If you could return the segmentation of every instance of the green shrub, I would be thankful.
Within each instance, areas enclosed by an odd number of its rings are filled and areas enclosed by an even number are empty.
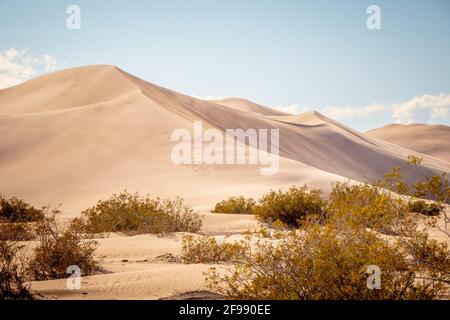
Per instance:
[[[321,197],[321,190],[308,190],[307,186],[299,187],[292,186],[288,191],[272,191],[262,197],[253,211],[255,215],[259,217],[262,221],[269,222],[281,221],[283,223],[289,226],[300,226],[304,221],[313,217],[319,220],[324,217],[325,213],[324,208],[326,203]]]
[[[25,280],[25,262],[19,255],[20,247],[13,243],[6,241],[0,240],[0,300],[18,300],[33,299],[33,295],[29,292],[29,285]]]
[[[226,242],[220,243],[213,237],[198,236],[194,237],[191,235],[183,236],[182,249],[182,254],[181,258],[184,263],[192,264],[199,263],[213,263],[228,262],[240,257],[246,249],[241,243],[228,243]]]
[[[7,199],[2,195],[0,193],[0,221],[13,222],[32,222],[42,220],[45,215],[45,209],[38,209],[34,207],[20,199],[14,197]]]
[[[328,219],[335,223],[342,223],[353,226],[370,228],[380,232],[392,234],[396,225],[400,226],[405,221],[407,210],[407,204],[399,197],[397,197],[388,192],[376,187],[366,184],[351,184],[347,182],[336,182],[330,194],[327,207]]]
[[[444,208],[444,206],[437,203],[428,203],[422,200],[418,200],[414,201],[410,201],[408,204],[408,210],[411,212],[419,213],[428,216],[436,216],[440,215]]]
[[[324,226],[313,224],[304,227],[302,232],[292,232],[280,239],[257,241],[258,245],[250,251],[244,251],[228,270],[218,272],[214,267],[207,274],[207,282],[211,289],[230,298],[240,299],[311,300],[322,299],[343,300],[366,299],[372,300],[381,299],[432,299],[446,292],[449,288],[450,254],[445,244],[439,244],[417,234],[405,242],[400,241],[393,243],[386,241],[364,228],[343,228],[328,223]],[[379,266],[381,273],[381,288],[372,290],[368,285],[369,266]]]
[[[253,214],[253,209],[256,204],[255,200],[251,198],[246,199],[244,196],[240,196],[238,197],[230,197],[226,200],[224,200],[216,204],[213,212],[218,213],[244,214]]]
[[[68,278],[67,269],[69,266],[76,265],[81,269],[81,275],[89,275],[101,270],[94,256],[97,246],[97,242],[83,235],[80,230],[73,226],[63,231],[59,230],[54,217],[43,219],[37,226],[38,244],[33,251],[33,255],[29,263],[28,270],[31,277],[35,280],[47,280],[64,278]]]
[[[197,232],[201,226],[201,219],[199,215],[191,209],[185,206],[182,199],[170,200],[152,199],[147,196],[143,197],[137,193],[133,194],[124,191],[106,200],[101,200],[93,207],[87,209],[82,212],[82,218],[75,220],[74,224],[80,224],[86,232],[93,233],[114,232],[137,233],[191,232]]]

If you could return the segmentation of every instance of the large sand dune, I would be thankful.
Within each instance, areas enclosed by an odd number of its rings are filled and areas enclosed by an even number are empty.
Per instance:
[[[16,195],[38,205],[63,203],[64,221],[97,201],[123,189],[172,198],[178,195],[184,197],[190,205],[202,210],[202,233],[211,235],[220,241],[234,241],[242,239],[244,231],[258,228],[259,224],[252,215],[224,215],[207,212],[218,201],[232,195],[240,194],[257,197],[271,189],[306,183],[314,187],[329,188],[332,181],[349,179],[360,181],[379,179],[392,166],[401,166],[409,180],[443,171],[450,172],[450,163],[426,155],[419,174],[405,164],[406,156],[416,152],[368,136],[353,130],[314,111],[298,115],[289,115],[249,101],[237,98],[212,101],[199,100],[143,81],[113,66],[91,66],[61,71],[41,77],[0,92],[0,191],[8,196]],[[157,299],[191,291],[207,290],[203,273],[211,266],[182,264],[175,257],[181,253],[181,232],[164,235],[139,235],[127,237],[116,233],[98,240],[97,258],[108,273],[82,277],[81,290],[68,290],[65,279],[33,282],[32,289],[48,299]],[[170,155],[174,143],[170,138],[174,129],[185,128],[192,132],[194,120],[201,120],[205,128],[216,128],[222,131],[233,128],[280,129],[280,168],[278,174],[263,177],[257,165],[177,165],[172,163]],[[23,244],[29,250],[36,244],[32,241]],[[438,240],[442,233],[436,233]]]
[[[0,91],[0,193],[20,196],[37,205],[63,203],[63,209],[74,214],[98,200],[124,189],[165,197],[183,196],[192,206],[209,210],[216,201],[235,194],[258,196],[272,188],[306,183],[315,187],[328,188],[331,182],[338,179],[351,179],[357,181],[370,181],[379,178],[394,165],[403,167],[406,177],[411,180],[417,178],[417,174],[403,163],[412,151],[372,139],[316,112],[299,115],[287,115],[245,100],[204,101],[160,87],[135,77],[113,66],[100,65],[64,70],[34,79],[14,87]],[[194,120],[201,120],[205,127],[223,130],[230,128],[276,128],[280,130],[280,169],[278,175],[261,176],[258,165],[174,165],[169,157],[175,143],[169,140],[174,129],[185,128],[192,131]],[[450,164],[431,157],[425,157],[421,174],[431,174],[442,171],[450,171]]]
[[[374,139],[385,141],[425,154],[450,162],[450,127],[443,125],[411,124],[407,125],[396,124],[392,124],[381,128],[371,130],[365,133],[366,135]]]

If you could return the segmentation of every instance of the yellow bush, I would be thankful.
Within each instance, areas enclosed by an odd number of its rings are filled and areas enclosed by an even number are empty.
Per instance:
[[[18,300],[33,299],[33,295],[29,292],[29,285],[25,278],[25,262],[20,256],[20,249],[16,244],[6,241],[0,240],[0,300]]]
[[[198,263],[216,263],[233,261],[242,255],[246,248],[242,243],[218,243],[214,237],[197,236],[187,235],[183,237],[182,248],[182,256],[181,256],[183,263],[193,264]]]
[[[207,277],[209,285],[212,289],[231,298],[244,299],[271,299],[294,300],[333,299],[431,299],[448,290],[450,263],[450,255],[445,245],[439,244],[420,237],[412,237],[409,243],[398,242],[390,244],[363,228],[341,229],[329,224],[323,227],[316,224],[305,227],[301,233],[293,232],[280,241],[259,241],[256,249],[244,252],[229,271],[224,274],[212,268]],[[367,285],[368,277],[368,267],[374,265],[381,269],[381,288],[377,289]],[[426,252],[426,258],[420,255]]]
[[[0,221],[11,222],[29,222],[38,221],[43,219],[45,215],[45,208],[39,209],[34,207],[20,199],[13,197],[9,199],[5,198],[1,193],[0,196]]]
[[[79,267],[83,276],[92,274],[101,270],[95,258],[95,251],[97,247],[97,242],[82,234],[80,230],[73,226],[63,231],[59,229],[54,217],[44,219],[37,227],[38,243],[34,249],[33,254],[28,266],[28,271],[33,280],[47,280],[63,278],[67,278],[67,268],[73,264]]]
[[[141,196],[137,193],[133,194],[124,191],[106,200],[101,200],[94,206],[83,211],[81,219],[75,219],[74,224],[82,225],[85,231],[91,233],[116,232],[139,233],[152,233],[175,232],[196,232],[200,229],[201,223],[201,219],[199,215],[191,209],[185,206],[182,199],[170,200],[152,199],[147,196]]]
[[[307,219],[313,218],[318,221],[324,218],[325,212],[324,210],[326,202],[321,197],[321,190],[309,190],[306,186],[300,187],[292,186],[288,191],[272,191],[262,197],[253,211],[255,215],[265,222],[274,223],[272,222],[278,221],[290,226],[299,226]]]
[[[213,212],[218,213],[244,214],[253,214],[253,209],[256,204],[255,200],[251,198],[246,199],[242,196],[237,197],[230,197],[226,200],[224,200],[216,204]]]
[[[332,221],[334,224],[343,223],[353,226],[370,228],[383,233],[392,234],[396,232],[395,227],[401,225],[405,220],[407,212],[407,203],[399,197],[395,197],[390,193],[379,188],[367,184],[361,185],[353,185],[347,182],[336,182],[330,194],[327,207],[328,220]]]

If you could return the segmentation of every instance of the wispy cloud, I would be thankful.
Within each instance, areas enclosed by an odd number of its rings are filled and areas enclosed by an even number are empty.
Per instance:
[[[207,100],[219,100],[224,98],[222,97],[212,95],[200,96],[194,94],[190,94],[190,96],[196,98],[196,99]]]
[[[450,94],[443,94],[436,95],[424,95],[414,97],[407,101],[397,103],[379,104],[377,103],[366,106],[358,107],[347,107],[327,106],[320,111],[330,117],[337,120],[356,118],[366,118],[384,113],[390,117],[391,121],[404,124],[415,122],[431,122],[442,119],[448,119],[450,114]]]
[[[296,104],[275,107],[277,110],[289,113],[296,114],[312,110],[318,110],[330,118],[338,120],[359,118],[366,119],[372,116],[381,115],[385,115],[389,121],[405,124],[413,122],[433,122],[444,119],[449,121],[450,113],[450,94],[442,93],[438,95],[427,95],[417,96],[403,102],[397,103],[375,103],[365,106],[328,106],[321,108],[315,108],[307,107]]]
[[[427,112],[429,118],[428,121],[436,120],[441,119],[446,119],[449,117],[450,103],[450,94],[443,94],[438,95],[424,95],[415,97],[410,100],[400,104],[396,104],[390,107],[392,115],[396,122],[401,123],[409,123],[414,121],[416,113],[422,111]]]
[[[331,118],[338,120],[347,118],[366,117],[374,113],[377,113],[386,110],[386,106],[379,104],[372,104],[367,106],[361,107],[344,107],[328,106],[321,110],[324,114]]]
[[[301,106],[297,104],[289,104],[291,105],[277,106],[273,108],[279,111],[291,114],[297,114],[311,110],[313,109],[309,108],[308,108],[304,106]]]
[[[29,79],[41,73],[54,71],[57,63],[55,58],[51,55],[45,54],[40,57],[36,57],[32,55],[25,49],[20,50],[15,48],[11,48],[4,50],[0,50],[0,89],[6,88],[12,86]]]

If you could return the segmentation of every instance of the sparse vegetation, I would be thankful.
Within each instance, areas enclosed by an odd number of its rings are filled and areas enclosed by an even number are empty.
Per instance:
[[[13,223],[20,222],[34,222],[42,220],[45,216],[45,208],[40,209],[36,208],[22,200],[15,197],[12,197],[8,199],[1,194],[0,195],[0,222],[9,222]]]
[[[182,248],[182,256],[181,256],[183,263],[187,263],[191,264],[198,263],[214,263],[229,262],[238,259],[243,254],[247,247],[242,243],[236,243],[218,242],[214,237],[198,236],[187,235],[183,237]]]
[[[411,212],[416,212],[430,216],[438,215],[443,212],[449,195],[449,184],[445,174],[429,177],[412,185],[405,184],[399,168],[394,168],[384,179],[373,184],[353,184],[340,182],[335,184],[328,200],[322,200],[319,192],[308,192],[307,188],[292,188],[287,192],[271,192],[262,199],[254,211],[266,209],[258,212],[263,221],[272,220],[279,221],[278,225],[300,226],[300,230],[277,232],[276,237],[269,229],[253,235],[243,246],[256,243],[252,249],[243,251],[224,273],[213,268],[206,274],[210,288],[228,297],[242,299],[432,299],[448,294],[450,287],[450,252],[446,244],[429,239],[427,228],[419,228],[417,220]],[[371,290],[368,285],[368,266],[380,267],[381,274],[381,288]],[[409,200],[402,195],[432,199],[436,202],[426,202],[422,200]],[[420,165],[421,158],[409,157],[410,165]],[[321,219],[304,219],[312,214],[318,215]],[[381,233],[395,235],[388,238]]]
[[[325,209],[326,201],[321,198],[321,191],[316,189],[310,190],[305,186],[301,187],[292,186],[288,191],[272,191],[262,197],[253,211],[255,215],[265,222],[269,222],[270,223],[279,221],[289,226],[293,226],[297,227],[307,220],[322,220],[325,215]]]
[[[54,216],[43,220],[37,225],[38,244],[34,251],[28,267],[28,271],[33,280],[46,280],[63,278],[67,278],[67,268],[73,264],[79,267],[83,276],[92,274],[100,270],[99,266],[95,258],[94,254],[97,247],[97,242],[82,234],[80,229],[73,226],[63,231],[59,229]]]
[[[6,222],[8,223],[0,223],[0,241],[29,241],[35,239],[33,228],[29,223],[12,223]]]
[[[348,225],[358,227],[369,228],[383,233],[392,234],[397,224],[401,224],[406,219],[407,209],[407,204],[402,198],[393,196],[391,193],[375,186],[365,184],[359,185],[351,184],[347,182],[336,182],[330,194],[327,207],[328,220],[336,224],[342,223]]]
[[[201,226],[201,220],[199,215],[191,209],[183,204],[183,200],[178,198],[175,200],[161,200],[160,198],[152,199],[147,196],[141,196],[137,193],[131,194],[126,191],[116,194],[106,200],[101,200],[94,206],[83,211],[81,219],[76,219],[73,224],[81,226],[85,232],[93,233],[116,232],[121,232],[134,234],[141,233],[190,232],[197,232]]]
[[[24,269],[25,263],[20,255],[20,247],[16,244],[8,241],[0,240],[0,300],[26,300],[33,299],[33,295],[29,292],[29,285],[25,279],[25,271]]]
[[[242,196],[236,196],[234,197],[230,197],[226,200],[224,200],[216,204],[213,212],[218,213],[243,214],[252,214],[254,208],[256,204],[255,200],[251,198],[246,198]]]
[[[434,202],[428,203],[423,200],[416,200],[414,201],[410,201],[408,204],[408,211],[422,214],[426,216],[436,216],[440,215],[443,211],[445,207],[441,204],[435,203]]]
[[[302,233],[292,232],[278,241],[263,239],[259,241],[256,249],[244,253],[224,275],[213,267],[207,275],[209,286],[214,290],[228,297],[240,299],[285,299],[289,300],[330,299],[432,299],[448,290],[450,263],[450,255],[446,245],[431,241],[422,234],[417,233],[406,242],[399,240],[390,244],[364,228],[341,228],[342,224],[338,226],[328,223],[324,226],[313,224],[303,227]],[[367,285],[369,264],[378,266],[382,272],[380,289],[370,289]]]

